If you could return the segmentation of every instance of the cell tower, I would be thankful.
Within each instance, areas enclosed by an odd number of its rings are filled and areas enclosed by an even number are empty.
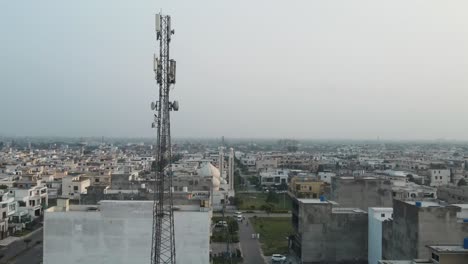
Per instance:
[[[159,100],[151,103],[151,109],[155,112],[152,127],[157,129],[157,142],[155,150],[156,154],[153,170],[155,174],[154,190],[153,220],[152,235],[151,264],[176,263],[174,224],[172,189],[171,152],[170,121],[170,111],[177,111],[179,107],[177,101],[171,102],[169,100],[170,85],[175,83],[175,73],[176,65],[175,61],[169,58],[169,47],[171,36],[174,32],[171,28],[171,17],[167,15],[156,14],[156,36],[159,43],[159,58],[154,54],[153,63],[156,81],[159,86]]]

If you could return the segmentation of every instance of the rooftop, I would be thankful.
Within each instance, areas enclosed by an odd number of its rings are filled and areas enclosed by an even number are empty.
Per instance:
[[[102,200],[96,205],[69,205],[69,209],[68,212],[98,212],[102,210],[105,211],[106,209],[111,207],[116,208],[115,206],[135,206],[136,209],[141,205],[147,205],[151,204],[152,208],[153,201],[129,200]],[[206,212],[210,208],[202,208],[198,205],[174,205],[174,211],[206,211],[202,209],[207,209]],[[59,212],[64,212],[62,207],[55,206],[47,209],[46,212],[50,213]]]
[[[433,264],[433,262],[429,260],[425,259],[416,259],[412,260],[381,260],[380,259],[379,264]]]
[[[438,200],[428,201],[427,200],[421,201],[411,201],[407,200],[406,203],[412,205],[416,205],[416,202],[420,202],[421,203],[421,207],[444,207],[447,205],[444,203],[440,203],[442,202]]]
[[[432,246],[426,246],[430,249],[438,253],[454,254],[456,253],[460,254],[460,253],[464,254],[468,254],[468,249],[463,248],[463,246],[459,245],[436,245]]]
[[[339,214],[352,214],[352,213],[356,214],[360,214],[364,213],[364,214],[368,213],[358,208],[341,208],[337,207],[339,208],[332,208],[332,213]]]
[[[312,199],[302,198],[304,199],[299,199],[297,200],[301,203],[308,204],[328,204],[337,205],[337,203],[333,201],[326,200],[322,201],[319,199]]]

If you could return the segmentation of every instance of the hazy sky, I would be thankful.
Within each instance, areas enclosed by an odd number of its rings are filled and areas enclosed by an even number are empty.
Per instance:
[[[172,114],[172,134],[177,137],[267,137],[313,138],[396,139],[468,139],[468,1],[393,0],[389,1],[329,1],[153,1],[82,0],[78,1],[0,1],[0,135],[39,136],[151,136],[155,131],[151,129],[152,113],[148,105],[158,92],[152,68],[152,57],[157,48],[154,29],[154,14],[161,9],[172,16],[175,33],[171,46],[171,55],[177,62],[177,82],[170,97],[180,101],[180,111]]]

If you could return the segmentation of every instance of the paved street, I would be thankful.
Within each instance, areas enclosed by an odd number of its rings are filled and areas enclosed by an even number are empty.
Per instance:
[[[41,264],[43,260],[43,247],[42,243],[37,245],[36,244],[32,245],[31,244],[31,248],[24,252],[16,258],[8,263],[9,264]]]
[[[0,264],[36,264],[42,262],[42,252],[43,232],[43,228],[40,229],[31,234],[28,238],[32,240],[29,245],[29,249],[27,249],[26,245],[22,239],[14,242],[9,245],[5,247],[0,248],[0,254],[2,257],[0,260]],[[36,244],[36,241],[41,241],[40,244]],[[18,256],[15,258],[16,254]]]
[[[280,213],[282,214],[275,213],[267,214],[266,212],[262,211],[256,211],[253,213],[243,213],[243,216],[247,217],[251,217],[255,216],[260,217],[291,217],[291,213]],[[236,210],[228,212],[227,213],[226,215],[229,216],[234,215],[235,211]],[[217,217],[221,216],[223,215],[219,213],[215,213],[212,215]],[[245,210],[239,210],[242,212]]]
[[[252,239],[252,234],[255,232],[250,223],[247,226],[248,217],[243,223],[239,223],[239,237],[245,264],[255,263],[257,264],[266,263],[261,253],[260,242],[256,239]]]

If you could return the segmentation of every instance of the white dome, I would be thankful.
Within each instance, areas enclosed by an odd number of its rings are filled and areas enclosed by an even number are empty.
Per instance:
[[[200,169],[197,170],[197,173],[201,176],[205,177],[209,177],[211,176],[215,178],[220,178],[220,171],[214,166],[209,162],[206,162],[201,165]]]
[[[212,178],[213,187],[213,191],[219,191],[220,183],[219,178],[215,177]]]

